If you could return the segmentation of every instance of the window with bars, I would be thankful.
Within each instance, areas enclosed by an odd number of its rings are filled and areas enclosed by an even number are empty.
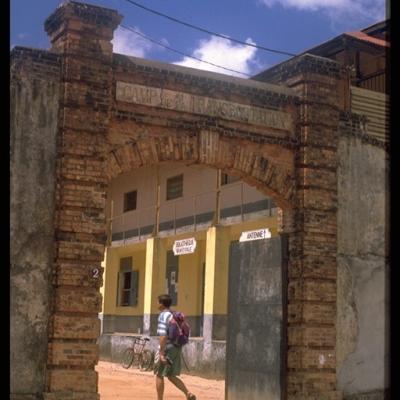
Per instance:
[[[166,200],[172,200],[183,196],[183,174],[182,174],[167,179]]]
[[[117,306],[136,306],[138,303],[139,275],[139,271],[132,270],[132,257],[125,257],[120,259],[120,269],[118,282],[117,299]]]
[[[123,212],[127,212],[133,210],[135,210],[137,206],[137,190],[125,193],[124,194],[124,199],[123,208]]]

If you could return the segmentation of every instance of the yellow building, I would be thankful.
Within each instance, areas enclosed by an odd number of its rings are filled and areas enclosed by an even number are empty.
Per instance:
[[[157,295],[168,292],[173,298],[172,308],[183,312],[187,317],[192,328],[192,336],[202,336],[211,339],[225,339],[226,331],[228,287],[229,249],[231,241],[238,241],[243,232],[268,228],[272,236],[277,235],[277,210],[273,202],[264,195],[235,177],[229,176],[217,170],[197,165],[188,166],[175,163],[164,163],[161,167],[143,168],[138,172],[121,175],[111,183],[107,201],[110,221],[108,246],[106,250],[104,284],[102,289],[103,297],[102,333],[138,333],[155,334],[157,314]]]

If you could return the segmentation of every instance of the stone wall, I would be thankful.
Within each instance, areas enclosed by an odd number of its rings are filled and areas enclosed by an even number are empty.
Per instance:
[[[53,258],[54,236],[55,168],[59,88],[59,61],[56,55],[34,50],[15,48],[11,55],[11,86],[10,90],[11,108],[11,152],[10,167],[11,175],[10,196],[11,206],[10,223],[11,227],[10,310],[11,399],[20,394],[32,400],[39,397],[44,388],[48,337],[48,324],[51,311],[51,277]]]
[[[388,387],[389,371],[389,353],[388,344],[389,338],[388,259],[388,165],[387,161],[388,155],[385,148],[351,135],[351,127],[342,127],[343,136],[339,140],[338,197],[338,267],[337,352],[337,371],[338,387],[343,391],[345,400],[376,400],[385,398],[384,389]]]

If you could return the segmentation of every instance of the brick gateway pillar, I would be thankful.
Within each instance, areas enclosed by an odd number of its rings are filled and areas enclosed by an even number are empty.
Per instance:
[[[99,291],[102,280],[102,265],[106,235],[105,202],[107,182],[104,169],[112,84],[112,34],[122,18],[116,11],[73,2],[68,2],[61,5],[45,22],[45,28],[51,39],[52,51],[61,54],[60,100],[57,145],[55,248],[53,313],[49,329],[49,341],[45,400],[61,399],[97,400],[98,377],[95,368],[100,354],[96,340],[100,334],[100,322],[97,315],[101,310],[101,295]]]
[[[296,198],[293,210],[283,211],[281,233],[288,235],[289,241],[287,332],[287,366],[286,387],[288,400],[338,400],[343,397],[336,389],[336,290],[337,268],[336,264],[337,242],[337,162],[338,129],[341,99],[340,89],[345,88],[342,71],[339,64],[330,60],[306,54],[274,67],[262,74],[263,80],[273,83],[284,84],[297,91],[300,99],[297,132],[299,147],[295,161],[296,177]]]
[[[52,50],[61,55],[61,75],[58,142],[56,207],[57,213],[55,233],[56,247],[53,282],[55,289],[51,323],[49,329],[46,400],[98,400],[97,388],[98,378],[95,369],[99,350],[96,341],[100,333],[100,323],[98,316],[101,306],[101,267],[106,239],[105,204],[107,177],[105,166],[108,127],[112,100],[112,34],[122,18],[116,11],[68,1],[46,20],[45,26],[53,45]],[[336,222],[337,194],[336,171],[337,165],[338,89],[341,76],[339,67],[335,62],[317,57],[306,55],[291,60],[267,71],[265,75],[269,82],[284,83],[298,92],[300,99],[297,132],[300,143],[296,161],[296,201],[291,210],[284,210],[283,232],[289,235],[288,298],[287,331],[288,337],[287,372],[287,400],[340,400],[340,394],[336,390],[335,330],[336,312]]]

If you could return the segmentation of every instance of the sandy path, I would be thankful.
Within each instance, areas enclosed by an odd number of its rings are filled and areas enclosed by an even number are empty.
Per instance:
[[[155,385],[155,378],[152,372],[141,372],[137,369],[131,368],[127,370],[114,363],[99,361],[96,369],[99,374],[99,391],[101,400],[157,400]],[[181,377],[190,391],[196,394],[198,400],[224,400],[224,381],[213,380],[182,374]],[[184,395],[171,383],[165,379],[165,385],[164,400],[185,400]]]

